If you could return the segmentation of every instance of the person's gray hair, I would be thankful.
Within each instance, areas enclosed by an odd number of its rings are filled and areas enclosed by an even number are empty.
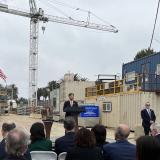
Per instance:
[[[151,131],[154,130],[156,130],[157,133],[160,133],[160,124],[156,123],[153,123],[150,127]]]
[[[115,139],[118,140],[126,140],[128,137],[130,133],[130,130],[128,126],[124,124],[119,125],[116,129],[115,134]]]
[[[75,119],[72,117],[66,117],[64,121],[64,128],[69,131],[73,130],[75,128],[76,124]]]
[[[16,128],[14,129],[8,133],[7,137],[6,138],[6,152],[10,155],[20,156],[24,154],[25,150],[26,151],[30,141],[29,135],[24,129],[20,128]]]

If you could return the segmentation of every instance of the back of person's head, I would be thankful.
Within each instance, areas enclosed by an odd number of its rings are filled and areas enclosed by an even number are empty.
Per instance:
[[[128,137],[130,133],[130,127],[129,129],[128,125],[124,124],[120,124],[116,129],[115,134],[115,140],[126,140]]]
[[[76,144],[78,147],[85,148],[92,148],[96,146],[96,141],[93,131],[92,133],[89,129],[83,128],[82,128],[77,132],[76,137]]]
[[[7,123],[3,123],[2,126],[2,136],[5,137],[7,133],[14,129],[16,127],[15,123],[11,123],[9,122]]]
[[[160,125],[156,123],[153,123],[150,127],[152,136],[157,136],[155,135],[160,134]]]
[[[155,137],[149,136],[143,136],[139,138],[138,138],[136,142],[137,160],[160,160],[160,143]]]
[[[25,130],[21,129],[14,128],[16,129],[11,130],[8,134],[6,138],[6,150],[9,156],[10,155],[19,156],[23,155],[26,151],[29,144],[29,136]]]
[[[76,124],[76,123],[74,119],[75,118],[70,117],[66,117],[64,121],[64,127],[66,131],[66,132],[73,131],[74,131]]]
[[[94,134],[96,138],[96,143],[99,144],[104,144],[106,140],[106,130],[105,126],[101,125],[98,125],[98,124],[94,126],[91,130]]]
[[[30,129],[30,134],[31,132],[30,138],[32,143],[38,140],[44,139],[45,137],[45,133],[44,124],[40,122],[37,122],[33,124]]]

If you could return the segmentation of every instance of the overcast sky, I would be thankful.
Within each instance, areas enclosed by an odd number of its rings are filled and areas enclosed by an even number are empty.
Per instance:
[[[91,11],[106,21],[115,26],[119,29],[119,33],[114,33],[98,31],[69,26],[50,22],[46,24],[46,30],[43,35],[41,28],[42,24],[40,25],[39,48],[39,76],[38,87],[42,87],[52,80],[57,80],[63,77],[64,73],[69,72],[78,73],[92,80],[96,79],[95,75],[100,74],[121,74],[122,64],[123,63],[133,60],[135,54],[138,51],[149,46],[157,4],[157,0],[153,1],[149,0],[84,0],[36,0],[38,1],[37,5],[45,10],[45,13],[64,17],[67,14],[68,15],[76,19],[86,19],[87,14],[83,12],[77,12],[69,8],[58,5],[55,1],[64,2],[70,5],[85,9]],[[28,97],[28,68],[29,46],[29,19],[27,18],[11,15],[4,13],[0,13],[0,68],[3,69],[7,76],[7,84],[14,83],[19,87],[19,96]],[[3,1],[7,1],[11,8],[13,6],[17,8],[29,9],[28,0],[0,0]],[[160,41],[160,36],[159,31],[160,27],[158,19],[158,23],[155,34],[155,39]],[[154,40],[153,43],[153,48],[157,51],[159,51],[160,43]],[[93,17],[91,17],[91,21],[98,23],[104,23]],[[57,7],[66,13],[64,15],[56,11]],[[51,6],[47,1],[53,2],[54,6]],[[0,83],[4,83],[1,79]]]

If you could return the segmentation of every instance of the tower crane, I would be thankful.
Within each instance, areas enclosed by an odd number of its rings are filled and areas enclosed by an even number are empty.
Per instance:
[[[0,12],[3,12],[28,18],[30,18],[30,42],[29,61],[29,106],[33,109],[37,107],[37,92],[38,72],[38,36],[39,26],[39,22],[43,22],[45,23],[50,21],[51,22],[59,23],[64,24],[80,27],[82,27],[97,30],[106,31],[116,33],[119,31],[113,26],[109,26],[100,24],[92,23],[89,20],[85,21],[77,20],[73,19],[70,17],[68,18],[55,16],[44,14],[44,10],[41,8],[38,9],[35,0],[29,0],[30,12],[27,12],[19,9],[19,10],[11,8],[9,8],[9,6],[5,4],[0,3]]]

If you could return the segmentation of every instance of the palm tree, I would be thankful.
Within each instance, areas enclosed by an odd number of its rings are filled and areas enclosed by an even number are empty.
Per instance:
[[[56,81],[52,80],[54,81],[49,82],[47,87],[48,87],[50,91],[53,91],[53,89],[56,89],[60,87],[60,84]]]
[[[43,88],[42,89],[43,95],[43,99],[45,102],[48,96],[49,98],[49,91],[47,87]]]
[[[74,73],[74,81],[87,81],[88,79],[88,78],[80,76],[77,72],[75,75]]]
[[[18,98],[18,86],[17,88],[15,84],[11,84],[13,85],[9,85],[7,88],[7,94],[9,98],[10,96],[10,100],[11,99],[17,100]]]
[[[37,99],[40,100],[40,97],[44,96],[43,95],[43,89],[42,88],[38,88],[37,93]]]

